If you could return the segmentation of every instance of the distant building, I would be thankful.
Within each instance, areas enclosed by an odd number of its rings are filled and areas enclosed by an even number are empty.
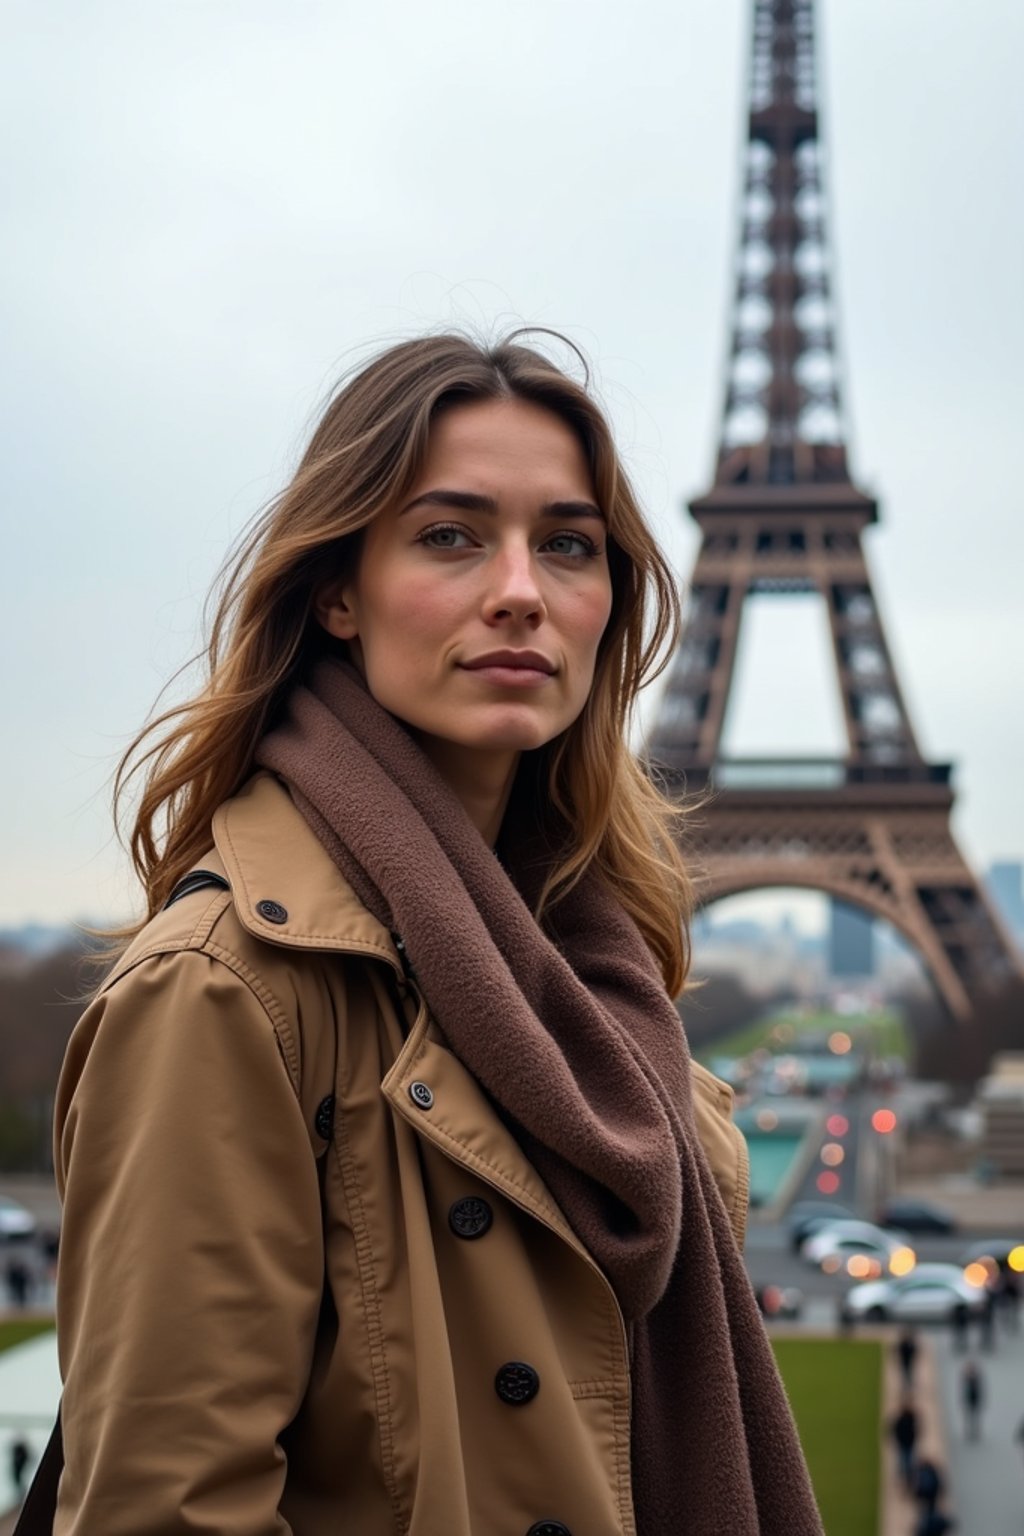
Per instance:
[[[1019,861],[1000,861],[992,864],[986,876],[986,883],[995,904],[1006,925],[1019,941],[1024,941],[1024,865]]]
[[[834,977],[871,977],[875,972],[874,927],[872,918],[860,909],[835,900],[831,904],[829,943],[829,972]]]
[[[1024,1052],[998,1052],[992,1059],[990,1075],[979,1083],[974,1104],[981,1114],[983,1126],[981,1148],[983,1158],[999,1174],[1018,1177],[1024,1175]]]
[[[771,996],[783,989],[797,997],[810,997],[819,993],[824,981],[824,959],[821,939],[802,935],[792,923],[770,925],[749,919],[715,920],[713,914],[702,912],[695,919],[693,931],[694,971],[695,976],[718,974],[733,975],[753,996]]]

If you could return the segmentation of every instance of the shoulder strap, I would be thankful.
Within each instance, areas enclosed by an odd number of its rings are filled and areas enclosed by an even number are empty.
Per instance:
[[[180,899],[204,888],[213,887],[226,890],[231,889],[228,880],[223,876],[213,871],[200,868],[191,870],[177,882],[164,904],[163,910],[167,909]]]
[[[61,1422],[59,1409],[57,1419],[24,1501],[12,1536],[52,1536],[57,1500],[58,1486],[64,1463]]]

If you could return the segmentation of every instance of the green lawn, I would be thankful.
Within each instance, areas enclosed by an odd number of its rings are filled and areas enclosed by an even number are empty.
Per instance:
[[[791,1403],[822,1515],[826,1536],[875,1536],[878,1516],[881,1445],[881,1402],[882,1346],[878,1341],[805,1339],[794,1337],[772,1339],[776,1357]]]
[[[52,1319],[36,1318],[34,1319],[16,1319],[0,1321],[0,1352],[25,1342],[43,1333],[52,1331],[54,1326]]]

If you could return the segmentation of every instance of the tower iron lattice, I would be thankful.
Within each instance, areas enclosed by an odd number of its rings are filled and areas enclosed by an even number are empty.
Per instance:
[[[652,766],[689,790],[712,790],[695,831],[702,903],[755,888],[797,885],[817,889],[890,921],[915,946],[953,1018],[966,1022],[981,991],[1020,968],[1019,955],[951,836],[951,766],[922,758],[889,651],[863,548],[863,534],[878,518],[877,502],[854,485],[848,465],[826,223],[825,168],[819,131],[813,0],[754,0],[744,188],[723,416],[713,485],[688,505],[701,533],[682,636],[648,747]],[[826,607],[848,745],[843,759],[727,759],[720,749],[744,603],[760,593],[819,593]]]

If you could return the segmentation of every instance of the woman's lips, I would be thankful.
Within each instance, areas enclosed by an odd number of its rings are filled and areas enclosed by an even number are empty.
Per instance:
[[[523,689],[535,688],[551,681],[552,673],[533,666],[512,665],[505,663],[493,663],[463,669],[494,686]]]
[[[539,687],[551,679],[555,672],[555,667],[544,654],[526,649],[519,650],[512,648],[486,653],[462,664],[464,670],[470,671],[493,686],[523,689]]]

